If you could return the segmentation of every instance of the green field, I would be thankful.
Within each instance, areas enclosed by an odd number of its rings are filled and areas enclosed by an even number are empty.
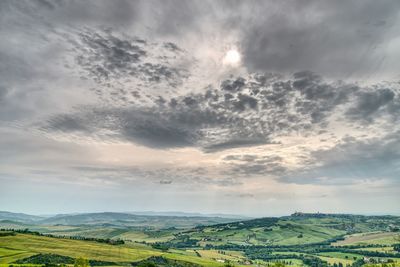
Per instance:
[[[10,263],[18,259],[24,258],[29,254],[31,255],[41,253],[52,253],[76,258],[81,257],[92,259],[122,263],[127,263],[132,261],[141,260],[153,255],[159,255],[160,253],[146,246],[130,244],[125,246],[116,246],[94,242],[65,239],[52,238],[27,234],[18,234],[15,236],[0,237],[0,244],[3,249],[6,248],[10,254],[12,250],[21,252],[21,254],[0,259],[0,263]]]
[[[352,245],[369,245],[373,244],[380,245],[391,245],[397,243],[399,243],[400,241],[395,238],[399,238],[399,233],[393,232],[375,232],[371,233],[362,233],[350,235],[346,236],[345,240],[336,242],[332,244],[337,246]]]
[[[123,245],[111,245],[88,241],[84,241],[56,238],[37,236],[29,234],[18,234],[15,236],[10,236],[0,237],[0,264],[10,264],[18,260],[40,253],[51,253],[75,258],[82,257],[94,260],[114,262],[120,265],[129,265],[131,262],[143,260],[151,256],[162,256],[166,258],[199,264],[203,266],[222,266],[223,264],[215,261],[210,257],[199,257],[190,254],[158,251],[148,246],[138,244],[130,243]]]

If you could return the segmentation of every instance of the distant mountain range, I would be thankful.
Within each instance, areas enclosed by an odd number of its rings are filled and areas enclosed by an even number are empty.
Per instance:
[[[251,218],[236,215],[214,214],[212,215],[196,213],[174,212],[155,212],[151,211],[141,212],[108,212],[86,213],[63,214],[38,216],[19,213],[0,211],[0,218],[1,226],[7,226],[12,227],[16,225],[22,226],[22,224],[31,225],[105,225],[112,226],[135,227],[154,227],[158,228],[173,227],[180,227],[185,228],[200,225],[207,225],[221,223],[226,223]]]
[[[19,222],[35,222],[39,221],[43,219],[43,217],[21,213],[16,213],[4,211],[0,211],[0,220],[9,220]]]

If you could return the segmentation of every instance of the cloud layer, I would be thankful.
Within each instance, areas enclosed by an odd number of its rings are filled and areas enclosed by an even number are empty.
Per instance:
[[[51,187],[63,184],[72,189],[82,186],[93,192],[93,199],[101,203],[103,193],[113,189],[115,199],[123,198],[126,203],[137,199],[132,195],[154,199],[149,209],[186,209],[222,212],[235,212],[231,207],[240,206],[240,212],[257,213],[258,207],[277,202],[282,214],[298,209],[323,209],[327,211],[350,207],[345,204],[337,205],[342,199],[351,202],[351,211],[361,210],[368,193],[374,194],[381,204],[399,200],[395,190],[400,170],[399,140],[400,94],[398,71],[400,56],[398,33],[400,7],[397,1],[354,1],[350,2],[292,1],[123,1],[37,1],[1,1],[0,6],[0,109],[0,180],[10,188],[17,188],[23,183],[31,185],[32,199],[39,193],[50,196],[50,190],[39,189],[35,184]],[[241,62],[234,66],[223,64],[225,52],[235,48],[241,55]],[[16,204],[3,209],[23,209],[22,204]],[[102,208],[91,203],[86,209]],[[3,194],[8,203],[14,196]],[[394,212],[395,208],[388,204],[387,212]],[[81,206],[71,203],[70,210]],[[170,202],[161,201],[168,195]],[[351,199],[344,192],[352,192]]]

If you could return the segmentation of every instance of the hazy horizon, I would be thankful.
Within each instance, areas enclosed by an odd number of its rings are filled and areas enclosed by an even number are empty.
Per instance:
[[[304,212],[302,211],[294,211],[293,213],[272,214],[267,215],[259,214],[250,215],[248,214],[222,213],[205,213],[193,211],[178,211],[174,210],[158,211],[154,210],[132,211],[121,210],[121,211],[102,210],[94,211],[69,212],[49,213],[33,213],[21,211],[0,210],[0,212],[4,212],[17,213],[36,216],[41,217],[47,217],[67,215],[97,214],[106,213],[112,213],[131,214],[135,215],[156,216],[168,216],[169,214],[173,214],[170,216],[185,217],[195,216],[202,217],[225,217],[229,218],[231,216],[232,218],[237,217],[245,219],[247,218],[252,219],[252,218],[275,217],[283,217],[292,215],[296,213],[314,214],[345,215],[377,216],[399,216],[400,213],[392,213],[394,214],[376,212],[364,213],[342,213],[338,212],[334,213],[315,211]]]
[[[33,214],[109,211],[173,211],[236,214],[254,217],[287,215],[297,211],[310,212],[362,214],[400,214],[400,54],[400,2],[395,0],[377,1],[256,1],[181,1],[177,0],[57,1],[38,0],[26,1],[0,1],[0,210]]]

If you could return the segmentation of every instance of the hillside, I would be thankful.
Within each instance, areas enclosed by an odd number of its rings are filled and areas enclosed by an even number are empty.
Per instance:
[[[185,228],[193,227],[197,225],[207,225],[234,221],[238,219],[215,217],[185,216],[168,216],[146,215],[139,215],[126,213],[105,212],[101,213],[90,213],[71,215],[57,216],[45,219],[40,221],[40,224],[47,225],[54,225],[58,224],[67,225],[95,225],[108,224],[116,226],[128,226],[143,227],[166,228],[172,227]]]
[[[391,227],[398,227],[400,223],[399,217],[391,216],[369,216],[325,214],[292,214],[294,215],[278,218],[265,218],[208,226],[197,227],[193,229],[179,234],[170,242],[179,246],[185,246],[185,244],[198,244],[202,246],[217,246],[226,244],[241,245],[285,246],[318,243],[325,242],[331,240],[343,239],[345,235],[350,234],[366,232],[383,231],[391,231]]]
[[[4,211],[0,211],[0,221],[3,220],[8,220],[18,222],[36,222],[44,219],[43,217],[25,214],[23,213],[16,213]]]
[[[38,218],[34,221],[30,219],[25,220],[21,219],[17,221],[12,219],[0,220],[0,228],[7,229],[28,229],[46,234],[50,234],[58,236],[79,236],[95,238],[116,239],[132,240],[142,242],[163,242],[174,238],[174,234],[197,226],[212,225],[237,221],[238,219],[222,217],[192,216],[194,214],[189,214],[181,213],[182,216],[158,215],[140,215],[128,213],[105,212],[101,213],[70,214],[62,215],[58,215],[47,218]],[[18,216],[11,216],[12,212],[8,218],[13,218]],[[27,214],[25,218],[29,218]]]
[[[211,260],[201,258],[194,256],[177,254],[158,251],[148,246],[137,244],[113,245],[105,244],[89,241],[74,240],[48,237],[17,233],[16,235],[0,236],[0,264],[7,264],[22,260],[40,254],[48,254],[61,255],[57,258],[73,257],[71,258],[84,257],[91,260],[106,262],[111,262],[117,265],[130,265],[131,263],[141,261],[153,256],[162,256],[167,259],[198,264],[201,266],[221,266],[223,265]]]

